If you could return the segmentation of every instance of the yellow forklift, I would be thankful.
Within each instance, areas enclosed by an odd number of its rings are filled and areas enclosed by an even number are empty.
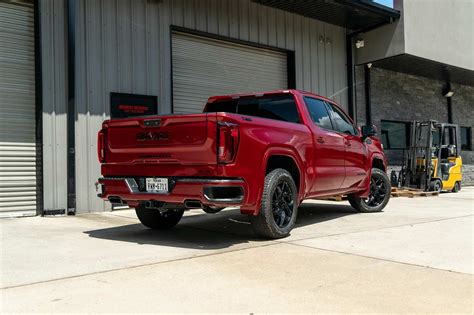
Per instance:
[[[411,125],[410,134],[410,145],[407,151],[398,179],[399,186],[403,187],[421,189],[425,191],[435,191],[439,192],[444,191],[458,192],[461,188],[462,174],[462,159],[460,155],[459,126],[454,124],[442,123],[432,120],[427,121],[413,121]]]

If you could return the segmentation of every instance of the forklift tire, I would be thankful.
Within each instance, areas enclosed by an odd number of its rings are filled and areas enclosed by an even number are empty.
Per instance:
[[[389,201],[391,194],[391,185],[390,180],[385,171],[375,168],[373,168],[372,171],[371,178],[369,198],[365,199],[366,198],[357,197],[353,195],[348,195],[348,200],[353,208],[360,212],[367,213],[381,212],[385,207]]]
[[[458,182],[456,182],[452,190],[453,193],[456,193],[460,191],[461,189],[461,184],[458,180]]]
[[[435,192],[441,193],[442,189],[442,181],[440,179],[436,179],[432,181],[431,182],[430,187],[430,191],[434,191]]]

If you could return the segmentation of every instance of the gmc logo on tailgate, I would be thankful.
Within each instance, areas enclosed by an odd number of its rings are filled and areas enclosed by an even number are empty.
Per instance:
[[[137,133],[136,138],[137,141],[152,141],[165,140],[169,139],[169,134],[166,132],[154,132],[150,131],[148,132],[143,132]]]

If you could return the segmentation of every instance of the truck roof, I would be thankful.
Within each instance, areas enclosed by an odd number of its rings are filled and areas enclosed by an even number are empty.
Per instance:
[[[335,101],[323,96],[318,94],[297,89],[283,89],[281,90],[276,90],[264,91],[249,93],[241,93],[224,95],[212,96],[208,98],[208,103],[212,103],[216,101],[223,100],[234,99],[242,97],[255,96],[260,96],[274,94],[278,94],[287,93],[296,95],[298,94],[312,96],[337,104]]]

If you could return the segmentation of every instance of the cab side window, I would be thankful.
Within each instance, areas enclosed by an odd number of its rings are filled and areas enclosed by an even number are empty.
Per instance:
[[[333,128],[330,117],[325,104],[324,101],[310,97],[304,97],[304,100],[309,113],[311,118],[316,125],[325,129],[333,130]]]
[[[331,103],[327,103],[331,111],[333,123],[334,123],[334,129],[339,132],[347,134],[355,135],[359,134],[358,133],[352,123],[342,111]]]

